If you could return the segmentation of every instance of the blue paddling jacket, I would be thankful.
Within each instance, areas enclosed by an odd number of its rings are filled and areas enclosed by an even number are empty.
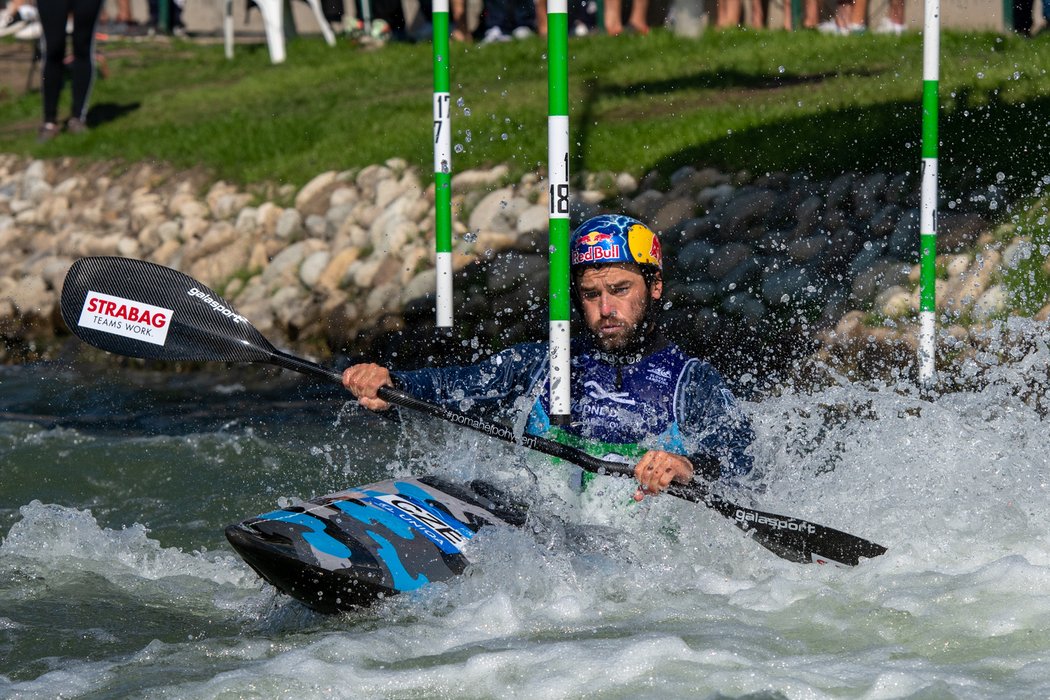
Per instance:
[[[696,474],[710,480],[749,474],[754,462],[747,450],[754,438],[753,429],[718,372],[708,363],[686,355],[678,346],[659,339],[646,352],[625,356],[604,353],[586,341],[572,343],[571,425],[552,426],[548,400],[549,358],[547,344],[520,343],[475,365],[390,373],[396,386],[417,397],[458,410],[512,411],[528,411],[527,432],[576,446],[598,457],[635,460],[652,448],[686,456],[693,464]]]

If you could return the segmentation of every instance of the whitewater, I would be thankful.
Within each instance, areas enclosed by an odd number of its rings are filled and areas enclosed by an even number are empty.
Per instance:
[[[823,385],[756,392],[742,402],[755,425],[756,477],[733,495],[754,507],[835,527],[887,546],[887,553],[853,568],[796,564],[777,558],[705,506],[661,496],[640,508],[625,507],[631,483],[608,478],[583,500],[558,488],[560,465],[452,426],[409,416],[400,425],[363,412],[335,390],[269,371],[208,370],[177,375],[118,367],[19,366],[0,369],[0,695],[7,698],[855,698],[1025,698],[1050,696],[1050,516],[1048,446],[1042,390],[1050,374],[1044,324],[1027,324],[1028,350],[959,368],[974,381],[933,397],[908,384],[838,378]],[[264,585],[223,541],[223,526],[283,503],[390,477],[425,473],[494,480],[530,500],[535,514],[526,528],[489,528],[471,540],[467,574],[353,613],[323,617]]]

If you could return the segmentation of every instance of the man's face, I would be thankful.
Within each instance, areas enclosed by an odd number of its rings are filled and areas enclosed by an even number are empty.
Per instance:
[[[587,267],[577,278],[577,289],[585,322],[603,351],[616,351],[627,347],[636,337],[647,310],[650,301],[660,299],[662,292],[662,282],[658,277],[648,289],[644,278],[635,266],[615,264],[598,267]]]

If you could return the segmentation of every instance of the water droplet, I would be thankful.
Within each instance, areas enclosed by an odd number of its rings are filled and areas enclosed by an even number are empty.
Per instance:
[[[456,143],[454,147],[454,151],[457,153],[463,153],[465,149],[464,148],[462,144],[461,144]]]
[[[463,236],[463,240],[469,243],[473,243],[477,240],[478,234],[474,231],[467,231]]]
[[[509,137],[507,133],[503,133],[501,134],[501,138],[503,141],[507,141]]]
[[[778,72],[782,75],[785,71],[785,67],[782,65],[781,64],[778,68]]]
[[[978,71],[977,76],[979,79],[983,79],[984,78],[984,74],[983,72],[979,72]]]

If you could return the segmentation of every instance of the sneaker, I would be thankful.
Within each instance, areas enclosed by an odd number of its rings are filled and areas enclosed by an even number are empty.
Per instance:
[[[511,35],[515,39],[521,40],[526,39],[534,35],[534,33],[532,29],[526,26],[518,26],[513,30]]]
[[[499,27],[492,27],[486,31],[481,42],[482,45],[494,43],[502,43],[511,41],[510,37],[503,33]]]
[[[846,29],[846,33],[852,35],[858,35],[866,33],[867,29],[866,25],[862,24],[854,24],[850,23]]]
[[[65,128],[66,132],[70,134],[83,134],[89,131],[85,122],[79,118],[75,117],[71,117],[66,123]]]
[[[59,135],[60,131],[59,126],[55,123],[51,122],[47,122],[42,124],[38,131],[37,140],[38,143],[43,144],[49,142]]]
[[[841,27],[832,19],[831,19],[817,25],[816,30],[821,33],[836,35],[846,35],[850,32],[847,28]]]
[[[26,25],[26,21],[18,14],[12,13],[5,9],[0,15],[0,37],[13,35]]]
[[[883,17],[878,26],[873,31],[878,34],[890,34],[899,36],[905,32],[905,25],[894,22],[887,17]]]
[[[42,33],[42,24],[38,21],[33,21],[26,24],[14,33],[14,38],[18,40],[33,41],[39,39]]]

